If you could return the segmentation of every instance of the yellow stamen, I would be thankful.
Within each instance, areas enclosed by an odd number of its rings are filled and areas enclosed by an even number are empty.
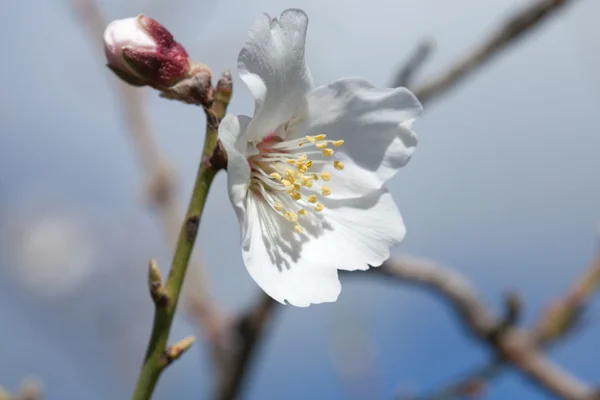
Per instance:
[[[282,178],[280,174],[276,172],[274,172],[270,174],[270,177],[276,180],[281,180]]]
[[[315,147],[319,149],[323,149],[327,146],[327,142],[320,142],[316,144],[315,143]]]
[[[315,206],[314,210],[318,212],[322,211],[324,207],[321,203],[319,203]]]
[[[316,141],[316,138],[312,136],[305,136],[305,138],[308,142],[313,143],[317,142]]]
[[[314,135],[314,139],[318,141],[323,140],[326,138],[326,134],[320,134],[315,136]]]
[[[344,144],[344,140],[337,140],[332,142],[333,146],[338,147],[342,146]]]
[[[329,187],[325,186],[323,186],[321,191],[323,196],[327,196],[331,194],[331,191]]]
[[[316,195],[312,194],[314,195],[310,195],[307,199],[307,201],[310,203],[314,203],[312,204],[316,203],[317,199]]]
[[[322,151],[323,156],[328,157],[333,155],[334,154],[334,150],[330,149],[331,148],[327,148]]]
[[[298,219],[298,218],[297,214],[289,212],[285,212],[287,213],[284,213],[285,218],[289,220],[291,222],[296,223]]]
[[[321,178],[325,181],[329,181],[331,178],[331,174],[328,172],[324,172],[321,174]]]
[[[303,154],[298,157],[297,161],[301,161],[303,162],[307,160],[308,158],[309,157],[305,154]]]
[[[277,201],[274,205],[274,209],[279,212],[281,212],[283,210],[283,206],[282,203],[278,202]]]
[[[301,194],[298,192],[294,192],[290,195],[292,199],[296,201],[301,199]]]
[[[307,213],[308,212],[304,209],[300,209],[298,212],[298,215],[301,216],[305,216]]]
[[[344,169],[344,165],[343,162],[336,160],[333,164],[335,169],[339,170],[343,170]]]
[[[306,165],[304,165],[306,169],[310,169],[312,166],[313,162],[312,160],[308,160],[305,164]]]
[[[282,179],[281,182],[284,186],[288,187],[292,185],[292,184],[289,180],[285,179]]]
[[[302,229],[299,224],[295,224],[294,226],[294,230],[298,233],[302,233]]]

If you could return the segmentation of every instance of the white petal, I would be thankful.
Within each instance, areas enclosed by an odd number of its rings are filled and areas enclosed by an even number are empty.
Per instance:
[[[247,140],[258,141],[263,137],[273,131],[280,125],[290,119],[296,109],[303,101],[305,96],[312,88],[312,80],[309,72],[305,64],[304,47],[308,22],[308,17],[302,10],[290,9],[283,12],[278,21],[265,14],[258,19],[250,29],[249,36],[238,57],[238,67],[241,78],[249,88],[255,99],[255,114],[247,133]]]
[[[157,45],[153,38],[141,27],[138,16],[129,18],[111,21],[104,31],[104,39],[105,51],[108,63],[113,67],[126,71],[128,70],[127,65],[123,59],[122,51],[125,46],[130,46],[139,49],[154,49]]]
[[[250,177],[250,170],[247,159],[239,145],[240,140],[238,140],[246,129],[249,122],[250,118],[246,116],[236,116],[228,114],[221,122],[219,127],[218,136],[227,153],[228,161],[227,169],[228,181],[228,190],[231,203],[234,207],[240,221],[244,221],[245,209],[245,204]]]
[[[335,149],[334,158],[343,162],[345,166],[344,171],[337,171],[329,164],[323,169],[332,173],[333,178],[330,183],[333,198],[351,198],[361,196],[379,188],[410,160],[417,144],[417,136],[411,129],[413,121],[422,111],[422,106],[412,92],[405,88],[383,89],[376,88],[365,80],[354,78],[347,78],[315,89],[307,97],[302,113],[305,120],[305,127],[297,131],[296,135],[315,134],[325,133],[329,139],[344,140],[343,146]]]
[[[242,248],[245,265],[251,276],[266,293],[279,302],[286,303],[301,307],[319,303],[336,301],[341,291],[341,287],[337,274],[337,270],[326,259],[321,262],[310,262],[302,256],[303,246],[307,238],[294,232],[292,224],[271,210],[262,199],[251,193],[248,197],[244,239]]]
[[[322,234],[304,245],[302,251],[302,258],[312,262],[326,262],[334,268],[345,270],[366,270],[369,266],[379,266],[390,257],[390,248],[401,242],[405,235],[406,230],[403,220],[391,195],[384,187],[363,197],[347,200],[341,200],[323,199],[324,209],[322,213],[326,221],[324,225]]]

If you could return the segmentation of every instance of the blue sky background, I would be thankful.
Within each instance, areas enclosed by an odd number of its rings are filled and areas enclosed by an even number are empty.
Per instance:
[[[65,0],[26,0],[1,3],[0,43],[6,53],[0,68],[0,317],[0,384],[15,390],[24,376],[40,377],[47,399],[127,399],[136,377],[150,329],[152,307],[145,289],[147,259],[154,256],[164,268],[170,257],[153,214],[143,206],[143,184],[114,90],[115,81]],[[563,291],[590,260],[595,249],[600,218],[600,135],[600,28],[597,24],[600,6],[596,0],[579,0],[446,96],[431,104],[415,126],[421,140],[414,158],[389,185],[409,228],[406,240],[395,252],[426,256],[456,268],[470,279],[491,307],[499,309],[505,290],[516,289],[525,301],[525,322],[533,322],[549,299]],[[281,308],[262,347],[246,393],[248,399],[360,398],[361,388],[374,398],[389,399],[401,386],[420,392],[436,388],[488,359],[486,350],[466,336],[445,305],[426,292],[377,279],[359,277],[345,282],[339,302],[305,309]],[[196,60],[208,63],[214,71],[235,70],[237,54],[252,21],[264,10],[275,16],[287,7],[303,7],[310,17],[306,57],[317,85],[345,76],[360,76],[385,87],[395,70],[424,36],[436,39],[437,50],[418,78],[431,77],[481,40],[508,14],[528,2],[513,0],[440,0],[368,1],[290,1],[101,0],[100,4],[110,19],[145,13],[163,22]],[[224,173],[212,188],[199,238],[208,274],[217,301],[233,313],[251,302],[259,292],[240,261],[238,226],[226,195]],[[199,109],[160,99],[148,90],[147,101],[161,146],[179,177],[182,200],[190,191],[203,139],[204,115]],[[584,331],[550,351],[550,356],[585,381],[598,383],[598,362],[590,353],[600,345],[599,304],[592,302]],[[212,374],[200,344],[165,373],[155,398],[207,398]],[[488,399],[547,399],[515,373],[507,373],[490,385]],[[231,112],[251,114],[254,102],[237,76]],[[196,332],[182,315],[177,319],[172,339]]]

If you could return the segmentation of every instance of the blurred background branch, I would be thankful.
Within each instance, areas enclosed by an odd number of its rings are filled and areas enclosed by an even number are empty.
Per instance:
[[[453,270],[436,265],[429,261],[410,258],[389,259],[382,267],[369,271],[395,278],[402,282],[423,287],[437,294],[455,310],[459,321],[469,332],[491,348],[494,353],[494,358],[489,364],[477,369],[466,378],[430,395],[415,397],[419,399],[447,399],[458,398],[482,389],[484,382],[498,375],[505,364],[516,367],[523,375],[555,397],[565,399],[597,400],[597,393],[592,389],[555,365],[541,353],[541,348],[550,343],[549,338],[554,341],[569,330],[581,314],[580,309],[593,292],[589,288],[598,286],[600,273],[600,257],[596,256],[591,265],[565,297],[556,302],[570,305],[554,309],[561,311],[543,313],[537,328],[526,330],[507,323],[505,319],[494,317],[464,279]],[[538,327],[561,327],[551,329],[552,337],[542,333],[547,329]],[[577,305],[573,305],[572,298],[577,298]],[[506,306],[510,309],[512,301],[507,301]],[[512,315],[512,311],[505,314]]]
[[[565,294],[551,301],[536,323],[530,330],[530,334],[535,345],[541,348],[548,348],[572,334],[581,326],[581,322],[586,306],[600,286],[600,251],[593,258],[589,265],[581,274]],[[462,398],[466,395],[471,395],[483,391],[487,383],[504,372],[508,364],[506,359],[502,357],[495,357],[486,364],[474,369],[461,378],[440,389],[433,391],[429,394],[409,398],[413,400],[431,400],[442,399],[449,400]]]
[[[510,17],[495,30],[491,35],[438,75],[414,87],[414,92],[423,104],[439,98],[481,67],[536,28],[546,20],[567,5],[577,0],[536,0],[530,5]],[[412,87],[411,83],[415,75],[433,51],[433,46],[426,40],[417,49],[397,74],[391,85],[392,87],[407,86]]]

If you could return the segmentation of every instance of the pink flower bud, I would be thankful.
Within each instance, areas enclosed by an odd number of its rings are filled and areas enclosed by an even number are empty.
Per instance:
[[[138,86],[148,85],[158,89],[169,87],[188,77],[192,68],[192,64],[186,51],[161,24],[149,17],[141,15],[134,18],[128,18],[111,22],[107,27],[104,34],[105,51],[109,68],[122,79],[128,83]]]

